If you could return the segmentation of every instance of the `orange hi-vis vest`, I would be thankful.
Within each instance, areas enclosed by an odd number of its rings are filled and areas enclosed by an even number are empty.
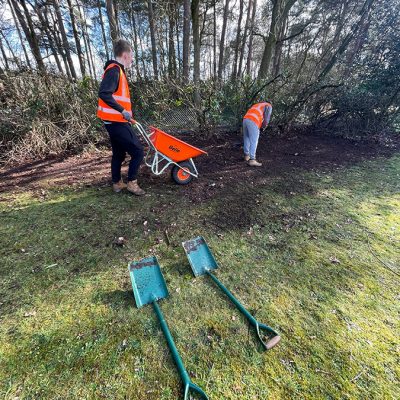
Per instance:
[[[119,77],[119,81],[117,90],[112,95],[118,104],[119,104],[127,111],[132,112],[130,96],[129,88],[127,79],[122,69],[118,64],[113,63],[108,66],[104,72],[103,77],[107,70],[113,67],[117,66],[120,72]],[[100,119],[107,121],[118,122],[127,122],[121,113],[108,105],[101,99],[99,98],[98,102],[98,106],[97,115]]]
[[[249,119],[253,121],[257,126],[259,128],[261,127],[263,120],[265,107],[271,103],[266,102],[262,102],[260,103],[254,104],[247,112],[244,117],[244,119]]]

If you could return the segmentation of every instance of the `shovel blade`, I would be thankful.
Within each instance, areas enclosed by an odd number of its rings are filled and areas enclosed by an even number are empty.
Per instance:
[[[183,242],[182,244],[192,269],[195,276],[201,276],[207,272],[219,268],[205,240],[202,236],[197,236],[199,237]]]
[[[168,292],[165,281],[156,257],[149,257],[138,261],[130,263],[128,267],[130,274],[135,301],[138,308],[157,300],[164,298],[168,296]]]

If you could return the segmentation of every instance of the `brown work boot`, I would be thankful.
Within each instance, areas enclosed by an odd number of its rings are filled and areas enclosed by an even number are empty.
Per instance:
[[[244,155],[244,161],[248,162],[250,160],[250,156],[248,155]]]
[[[144,195],[145,193],[145,191],[138,186],[137,180],[132,180],[134,181],[129,181],[127,186],[127,190],[132,193],[138,196]]]
[[[121,191],[127,187],[127,186],[121,179],[119,182],[115,183],[113,183],[112,187],[114,192],[117,193],[121,192]]]
[[[263,164],[254,159],[251,159],[248,161],[248,165],[252,167],[261,167],[262,165]]]

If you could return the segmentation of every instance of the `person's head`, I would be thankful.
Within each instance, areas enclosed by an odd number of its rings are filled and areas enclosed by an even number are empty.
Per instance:
[[[114,54],[117,61],[124,65],[125,68],[129,68],[131,66],[132,62],[132,48],[129,42],[125,40],[121,39],[120,39],[114,43]]]

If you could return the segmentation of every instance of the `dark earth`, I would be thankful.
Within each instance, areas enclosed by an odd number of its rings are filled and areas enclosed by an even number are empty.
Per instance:
[[[200,176],[188,185],[179,187],[180,194],[195,203],[214,197],[217,193],[228,192],[239,185],[250,185],[254,187],[270,183],[283,193],[297,192],[299,184],[297,180],[287,180],[287,176],[297,175],[299,170],[331,171],[355,164],[363,160],[381,157],[389,157],[400,150],[399,138],[379,142],[367,141],[355,141],[334,136],[326,136],[319,134],[300,134],[288,137],[278,137],[264,134],[260,138],[257,155],[263,166],[259,168],[248,167],[242,158],[241,136],[236,132],[218,134],[210,138],[201,137],[194,135],[179,135],[180,138],[208,152],[208,156],[201,156],[195,159]],[[55,157],[42,160],[29,162],[8,168],[0,169],[0,192],[17,192],[25,190],[41,190],[59,186],[82,187],[101,187],[110,185],[109,163],[111,154],[110,150],[99,150],[80,154]],[[161,176],[154,176],[146,166],[142,164],[139,181],[143,188],[150,192],[154,186],[159,193],[163,186],[169,191],[179,189],[171,179],[169,170]],[[301,192],[307,191],[307,182],[301,182]],[[127,161],[122,170],[126,173]]]

